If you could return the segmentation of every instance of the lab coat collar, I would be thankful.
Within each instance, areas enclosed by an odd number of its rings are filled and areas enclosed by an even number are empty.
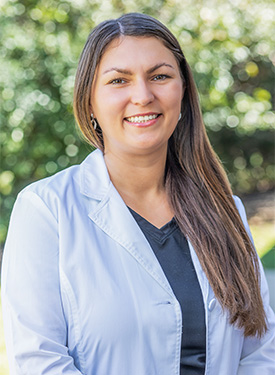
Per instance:
[[[110,237],[126,249],[141,265],[162,287],[171,296],[175,299],[174,294],[166,277],[150,245],[124,202],[110,180],[107,168],[104,159],[103,154],[100,150],[96,150],[87,157],[81,165],[80,174],[80,190],[82,194],[89,198],[89,218]]]
[[[103,153],[98,149],[96,149],[84,160],[80,166],[80,193],[88,197],[93,198],[97,200],[102,200],[106,194],[110,187],[111,183],[107,168],[104,160]]]

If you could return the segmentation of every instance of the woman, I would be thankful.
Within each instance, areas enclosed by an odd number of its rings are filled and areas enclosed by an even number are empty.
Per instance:
[[[74,104],[76,119],[87,141],[98,148],[79,166],[75,166],[26,188],[19,196],[13,212],[4,256],[2,290],[7,347],[12,374],[162,375],[181,374],[242,375],[271,374],[274,370],[274,315],[268,304],[268,290],[262,269],[252,244],[243,206],[238,198],[233,199],[227,179],[208,141],[202,121],[195,86],[189,67],[175,38],[159,21],[141,14],[126,14],[118,19],[103,22],[92,31],[82,52],[76,78]]]

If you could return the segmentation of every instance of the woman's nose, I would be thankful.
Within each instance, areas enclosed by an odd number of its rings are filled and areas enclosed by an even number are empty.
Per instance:
[[[150,87],[149,83],[143,80],[139,80],[141,81],[135,83],[132,89],[131,98],[133,104],[138,105],[145,106],[150,103],[154,100],[154,95]]]

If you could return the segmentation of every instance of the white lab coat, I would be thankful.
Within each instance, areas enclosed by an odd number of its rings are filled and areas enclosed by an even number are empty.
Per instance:
[[[102,153],[98,150],[89,155],[81,165],[72,167],[51,177],[32,184],[21,192],[14,207],[4,254],[2,273],[2,294],[5,336],[12,375],[179,375],[182,326],[181,308],[149,244],[123,201],[110,181]],[[266,280],[262,272],[262,294],[267,314],[269,331],[261,340],[254,338],[244,338],[242,332],[229,324],[227,314],[223,312],[211,289],[193,248],[189,242],[191,254],[204,299],[207,338],[206,347],[206,375],[274,375],[274,345],[275,325],[274,314],[270,307]],[[248,231],[244,209],[240,201],[236,198],[237,206]]]

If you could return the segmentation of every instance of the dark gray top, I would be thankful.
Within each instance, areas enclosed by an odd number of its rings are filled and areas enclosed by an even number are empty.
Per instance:
[[[180,374],[197,375],[203,375],[205,371],[206,351],[206,340],[205,313],[202,295],[201,291],[191,257],[189,247],[185,237],[180,230],[174,218],[168,223],[159,229],[153,225],[130,208],[130,211],[140,227],[151,246],[165,274],[176,297],[180,304],[182,313],[182,334],[181,351]]]

